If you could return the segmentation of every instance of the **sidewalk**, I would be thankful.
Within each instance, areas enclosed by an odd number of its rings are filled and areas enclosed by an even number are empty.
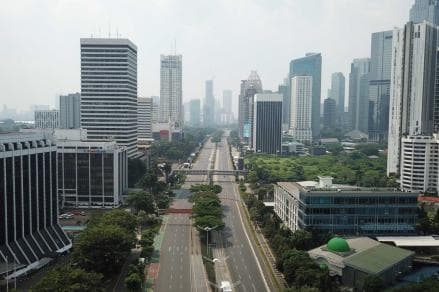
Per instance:
[[[160,259],[160,252],[162,243],[164,236],[164,234],[168,220],[168,216],[164,214],[161,227],[159,231],[155,236],[153,245],[154,247],[154,251],[151,258],[151,263],[144,269],[148,270],[146,272],[145,291],[152,291],[152,287],[154,283],[157,278],[160,267],[159,261]]]

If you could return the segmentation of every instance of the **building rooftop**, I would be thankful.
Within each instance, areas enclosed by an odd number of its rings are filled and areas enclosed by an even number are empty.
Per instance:
[[[355,186],[350,185],[334,184],[332,182],[332,177],[324,176],[320,176],[318,181],[311,181],[289,182],[278,182],[277,184],[281,187],[285,189],[290,193],[293,193],[299,191],[310,193],[317,192],[336,192],[343,193],[343,192],[372,193],[370,192],[377,193],[391,192],[404,193],[396,188],[371,188]],[[414,196],[414,193],[410,194]]]
[[[345,265],[349,266],[367,273],[374,274],[378,274],[400,262],[406,258],[414,254],[414,252],[385,244],[381,243],[375,246],[358,253],[356,253],[351,256],[347,257],[344,261]]]
[[[409,247],[439,247],[439,236],[379,236],[381,237],[377,237],[377,240],[381,242],[390,242],[396,245],[396,246]]]

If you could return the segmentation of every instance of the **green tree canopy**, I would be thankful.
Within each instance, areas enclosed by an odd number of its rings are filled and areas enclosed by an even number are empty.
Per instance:
[[[104,213],[98,217],[90,223],[90,227],[97,225],[114,225],[120,227],[124,229],[128,232],[134,232],[137,225],[137,220],[135,216],[124,210],[119,209],[115,209]]]
[[[89,227],[81,233],[80,237],[76,244],[72,257],[79,266],[89,271],[93,271],[101,273],[105,276],[108,276],[118,271],[123,264],[127,255],[130,251],[135,241],[135,236],[133,232],[129,232],[125,229],[116,225],[98,224]]]
[[[35,292],[47,292],[51,291],[68,292],[81,292],[85,291],[96,292],[104,292],[105,290],[103,286],[103,278],[102,274],[91,272],[87,272],[80,268],[74,268],[66,265],[58,268],[53,269],[46,274],[31,290]]]
[[[384,290],[385,286],[383,281],[382,278],[379,277],[374,275],[369,275],[364,279],[363,290],[365,292],[380,292]]]
[[[147,214],[151,214],[155,212],[154,198],[151,194],[143,191],[139,191],[141,192],[132,192],[128,194],[127,203],[135,208],[137,212],[142,211],[146,212]]]
[[[200,228],[203,228],[207,227],[212,228],[216,227],[216,229],[220,229],[224,228],[224,224],[223,220],[222,220],[216,216],[206,215],[202,216],[197,216],[195,219],[195,225]]]

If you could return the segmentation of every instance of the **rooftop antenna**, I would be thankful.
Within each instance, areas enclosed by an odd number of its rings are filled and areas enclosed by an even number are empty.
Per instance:
[[[174,55],[176,55],[177,47],[176,42],[176,38],[174,38]]]
[[[119,32],[117,27],[116,30],[116,38],[119,38]]]
[[[111,22],[109,19],[108,24],[108,37],[111,38]]]

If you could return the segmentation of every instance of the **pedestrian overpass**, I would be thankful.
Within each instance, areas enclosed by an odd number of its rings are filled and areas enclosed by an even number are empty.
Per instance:
[[[172,174],[182,174],[187,176],[189,175],[194,176],[198,176],[194,178],[194,177],[186,179],[187,182],[203,182],[204,180],[197,177],[203,176],[206,176],[210,184],[213,180],[213,176],[234,176],[237,180],[240,176],[244,176],[246,179],[247,173],[248,175],[248,170],[219,170],[211,169],[207,170],[185,169],[176,169],[178,170],[173,170]]]

